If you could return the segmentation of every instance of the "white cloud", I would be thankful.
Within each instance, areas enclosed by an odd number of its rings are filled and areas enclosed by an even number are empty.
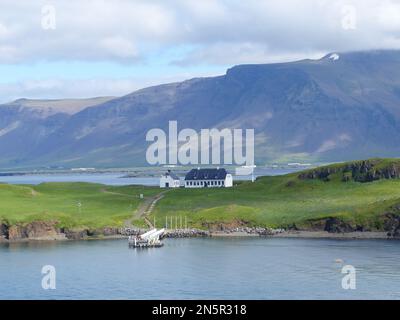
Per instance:
[[[182,58],[188,64],[193,56],[193,63],[198,63],[198,57],[204,56],[204,62],[220,63],[222,54],[230,61],[235,62],[235,56],[240,63],[246,56],[252,62],[257,62],[271,56],[289,55],[294,53],[304,55],[313,52],[323,52],[387,47],[400,47],[400,6],[396,1],[366,0],[331,0],[292,0],[270,1],[250,0],[246,1],[216,0],[189,1],[181,0],[162,1],[92,0],[73,1],[61,0],[54,2],[56,12],[57,26],[56,30],[42,30],[41,25],[41,8],[45,1],[20,1],[2,0],[0,15],[0,62],[77,59],[90,61],[103,59],[136,63],[139,56],[143,58],[156,51],[163,51],[172,46],[191,45],[199,51]],[[343,9],[346,5],[354,7],[357,20],[356,29],[345,30],[342,25]],[[13,36],[4,39],[4,35],[10,33],[12,29]],[[217,50],[220,45],[222,53]],[[17,51],[10,56],[12,50]],[[224,50],[232,47],[231,51]]]
[[[378,12],[378,20],[379,24],[383,27],[384,30],[398,32],[400,29],[400,4],[396,4],[390,3],[385,6],[380,7],[380,8]]]
[[[7,37],[8,35],[9,37],[9,31],[4,25],[0,23],[0,39],[3,39]]]
[[[50,80],[28,80],[14,83],[0,84],[0,91],[3,92],[0,103],[10,102],[22,97],[34,99],[40,99],[44,98],[48,99],[57,98],[86,98],[98,96],[118,96],[126,94],[140,87],[139,82],[131,79],[85,79],[75,80],[54,79]]]
[[[0,11],[0,64],[12,63],[29,65],[45,61],[101,61],[147,65],[151,68],[171,64],[187,71],[191,65],[196,72],[188,72],[187,78],[202,75],[198,71],[201,66],[224,66],[245,63],[257,63],[278,62],[308,58],[318,58],[329,52],[334,52],[370,49],[400,48],[400,3],[395,0],[245,0],[204,0],[198,1],[176,0],[87,0],[75,1],[61,0],[55,1],[35,0],[2,0]],[[105,94],[119,95],[166,79],[161,67],[158,75],[151,79],[135,77],[128,79],[65,80],[55,79],[46,80],[39,77],[40,81],[22,81],[0,85],[0,90],[7,87],[9,91],[2,91],[2,100],[13,97],[46,97],[50,95],[81,96],[98,95],[103,89]],[[47,4],[53,4],[56,14],[56,30],[44,30],[41,23],[42,7]],[[344,29],[342,21],[355,18],[354,27]],[[168,75],[173,79],[182,80],[181,75]],[[356,16],[352,17],[343,16],[353,11]],[[157,66],[150,65],[155,58]]]
[[[183,73],[170,76],[169,75],[161,76],[156,78],[152,77],[121,78],[113,79],[108,78],[86,79],[65,79],[27,80],[9,83],[0,83],[0,93],[1,91],[0,103],[7,103],[21,98],[38,99],[78,98],[88,98],[100,96],[122,96],[142,88],[158,84],[182,81],[189,78],[188,74]]]
[[[284,62],[310,58],[320,58],[327,53],[324,51],[310,51],[306,50],[302,51],[277,51],[266,44],[260,44],[248,42],[237,43],[223,42],[200,47],[189,51],[187,55],[181,59],[173,61],[173,63],[182,66],[186,66],[194,64],[226,64],[230,65],[252,63],[263,63]]]
[[[133,43],[130,41],[122,37],[116,36],[118,37],[111,37],[103,39],[100,42],[100,46],[103,48],[112,55],[116,57],[123,58],[135,58],[139,55]]]

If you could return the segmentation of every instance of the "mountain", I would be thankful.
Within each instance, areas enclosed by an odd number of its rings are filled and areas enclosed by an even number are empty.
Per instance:
[[[65,123],[72,115],[88,107],[109,101],[115,97],[96,97],[98,98],[82,99],[39,100],[21,99],[6,104],[0,105],[0,148],[1,152],[0,161],[1,166],[22,166],[32,160],[35,152],[45,140],[54,138],[53,136]]]
[[[332,53],[318,60],[305,60],[286,63],[247,65],[241,65],[231,68],[222,76],[194,79],[142,89],[122,97],[112,99],[66,113],[68,102],[58,113],[55,107],[48,113],[42,111],[47,102],[37,103],[35,108],[19,103],[0,106],[0,166],[5,167],[54,165],[67,167],[80,166],[111,167],[141,165],[145,164],[145,152],[148,145],[145,140],[146,132],[153,127],[167,130],[169,120],[178,120],[178,129],[189,128],[254,128],[256,136],[256,163],[301,161],[326,162],[375,157],[395,157],[400,155],[400,50]]]
[[[10,106],[18,108],[24,108],[39,112],[42,114],[42,117],[46,117],[55,114],[60,113],[73,114],[83,110],[88,107],[104,103],[115,98],[116,97],[99,97],[84,99],[51,99],[46,100],[34,99],[19,99],[8,104]]]

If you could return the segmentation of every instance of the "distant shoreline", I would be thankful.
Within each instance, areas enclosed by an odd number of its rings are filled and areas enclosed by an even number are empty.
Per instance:
[[[397,238],[392,238],[388,237],[387,232],[381,231],[372,232],[370,231],[359,232],[359,231],[344,233],[332,233],[324,231],[287,231],[282,233],[271,236],[274,238],[296,238],[319,239],[352,239],[356,240],[369,239],[383,239],[392,240]]]
[[[397,240],[394,238],[388,237],[387,232],[381,231],[371,232],[373,231],[358,232],[336,233],[332,233],[325,231],[286,231],[272,235],[261,236],[257,234],[251,234],[244,232],[212,232],[210,237],[243,237],[241,238],[249,237],[274,238],[290,238],[313,239],[352,239],[356,240],[369,239],[378,239]]]
[[[276,238],[301,239],[326,239],[349,240],[400,240],[399,238],[388,237],[387,232],[359,232],[337,233],[331,233],[324,231],[287,231],[272,235],[265,236],[254,233],[240,232],[230,232],[216,231],[210,233],[210,236],[200,237],[201,236],[188,237],[191,238],[243,238],[261,238],[266,240]],[[63,237],[50,237],[30,238],[10,240],[6,239],[0,239],[0,244],[15,243],[21,243],[34,242],[38,243],[53,242],[78,241],[116,240],[127,239],[127,236],[121,235],[111,235],[109,236],[92,236],[74,239],[70,239]]]

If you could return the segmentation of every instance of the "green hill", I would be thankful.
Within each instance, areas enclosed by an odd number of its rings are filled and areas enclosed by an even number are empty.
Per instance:
[[[341,232],[360,230],[382,230],[400,232],[400,181],[399,177],[400,159],[372,159],[364,161],[356,161],[326,166],[281,176],[261,177],[254,182],[236,182],[233,188],[184,189],[169,190],[157,204],[149,217],[151,221],[155,218],[157,227],[162,227],[167,219],[178,217],[186,218],[189,226],[204,229],[243,226],[278,227]],[[137,207],[146,199],[161,192],[158,187],[124,186],[112,187],[98,184],[80,183],[46,183],[36,186],[21,186],[0,184],[0,222],[8,226],[36,221],[56,221],[59,228],[86,228],[90,229],[122,226],[125,220],[133,217]],[[143,226],[143,218],[138,218],[132,223]],[[145,195],[145,199],[139,198],[140,193]]]
[[[283,176],[262,177],[253,182],[242,182],[229,189],[182,189],[169,192],[158,204],[154,213],[159,222],[163,224],[166,216],[185,215],[190,223],[199,227],[211,227],[240,225],[303,228],[325,228],[327,223],[344,230],[383,230],[393,217],[397,217],[397,205],[400,205],[400,181],[399,177],[400,159],[372,159],[364,161],[357,161],[331,165]]]
[[[28,223],[34,221],[57,221],[59,227],[68,228],[94,228],[122,226],[124,220],[130,218],[142,200],[139,195],[143,193],[145,197],[158,193],[159,189],[136,186],[121,186],[117,187],[86,183],[44,183],[36,186],[27,186],[0,184],[0,220],[10,225],[18,223]]]

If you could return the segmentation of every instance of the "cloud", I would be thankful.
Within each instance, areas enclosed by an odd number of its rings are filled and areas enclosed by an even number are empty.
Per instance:
[[[56,78],[45,79],[39,74],[31,81],[28,76],[12,83],[1,84],[2,100],[14,97],[44,97],[60,95],[87,96],[91,94],[117,95],[130,92],[135,89],[166,80],[166,71],[174,70],[175,74],[167,74],[171,79],[182,80],[182,72],[188,77],[212,74],[210,70],[223,70],[232,65],[243,63],[263,63],[289,61],[307,58],[319,58],[329,52],[349,51],[371,49],[400,48],[400,4],[395,0],[282,0],[278,1],[260,0],[204,0],[198,1],[176,0],[87,0],[75,1],[61,0],[53,1],[35,0],[2,0],[0,15],[0,64],[23,65],[32,65],[49,62],[68,62],[77,61],[88,63],[103,61],[123,65],[145,66],[151,69],[152,79],[132,74],[119,79],[87,75],[87,80],[62,79],[62,73]],[[45,5],[54,7],[55,29],[43,27],[43,21],[52,10],[42,10]]]
[[[393,47],[400,48],[400,5],[395,1],[367,0],[363,1],[351,0],[342,1],[314,0],[249,1],[216,0],[189,1],[181,0],[162,1],[92,0],[73,1],[61,0],[54,2],[57,23],[55,30],[44,30],[41,25],[43,1],[19,1],[3,0],[0,15],[0,63],[40,61],[45,60],[112,60],[120,62],[137,63],[155,52],[161,52],[175,46],[192,45],[194,50],[181,58],[181,63],[221,63],[224,55],[229,62],[242,62],[245,58],[252,62],[258,62],[268,58],[286,56],[313,54],[321,52]],[[344,28],[344,22],[355,18],[355,28]],[[354,8],[354,17],[349,17],[353,12],[344,8]]]
[[[0,103],[7,103],[21,98],[38,99],[78,98],[88,98],[102,96],[122,96],[130,93],[136,90],[158,84],[182,81],[189,77],[186,73],[169,76],[152,77],[142,78],[144,77],[121,78],[72,79],[64,79],[60,78],[56,79],[32,80],[29,79],[10,83],[0,83],[0,93],[1,91]]]
[[[122,37],[116,36],[115,37],[111,37],[102,39],[100,42],[100,46],[108,52],[114,56],[120,58],[136,58],[138,55],[137,49],[136,49],[134,44],[128,40]]]
[[[202,46],[189,51],[182,59],[173,60],[172,63],[183,67],[195,64],[213,64],[217,65],[222,64],[226,64],[230,65],[252,63],[268,63],[299,60],[308,58],[311,59],[319,59],[327,53],[324,51],[313,51],[309,50],[299,51],[295,50],[291,51],[277,51],[266,44],[261,44],[248,42],[234,43],[224,43],[211,44],[207,46]]]
[[[98,96],[120,96],[128,93],[136,89],[140,88],[140,82],[132,79],[80,79],[78,80],[53,79],[49,80],[29,80],[5,84],[0,84],[0,91],[3,92],[0,103],[10,102],[19,98],[23,97],[35,99],[40,99],[45,98],[49,99],[64,98],[86,98]]]

